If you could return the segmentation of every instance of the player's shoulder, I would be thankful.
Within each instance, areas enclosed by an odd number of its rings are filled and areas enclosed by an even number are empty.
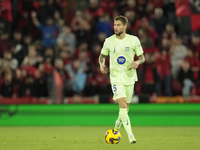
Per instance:
[[[111,41],[115,39],[116,37],[116,35],[114,34],[109,37],[104,40],[106,41]]]
[[[138,37],[133,35],[127,34],[126,34],[128,38],[135,40],[138,40]]]

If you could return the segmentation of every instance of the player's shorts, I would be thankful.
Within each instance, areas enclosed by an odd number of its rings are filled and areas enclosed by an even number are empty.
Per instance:
[[[131,101],[134,89],[134,84],[128,85],[124,85],[120,83],[113,83],[112,85],[111,83],[113,94],[113,99],[116,100],[123,97],[127,97],[126,98],[127,103],[130,103]]]

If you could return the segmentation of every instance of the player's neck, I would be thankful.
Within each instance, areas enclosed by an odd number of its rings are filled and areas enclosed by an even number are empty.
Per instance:
[[[124,31],[122,34],[118,35],[116,35],[116,38],[121,40],[125,38],[126,34]]]

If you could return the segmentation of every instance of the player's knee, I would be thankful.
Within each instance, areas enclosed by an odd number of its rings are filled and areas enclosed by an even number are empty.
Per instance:
[[[126,103],[122,103],[118,105],[120,106],[118,107],[123,108],[127,108],[127,104]]]
[[[127,108],[127,105],[126,98],[124,97],[122,98],[117,99],[118,103],[119,103],[119,107],[122,108]]]

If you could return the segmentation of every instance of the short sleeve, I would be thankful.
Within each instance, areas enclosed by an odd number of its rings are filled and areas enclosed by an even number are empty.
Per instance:
[[[103,48],[101,50],[101,54],[106,55],[104,56],[108,56],[110,51],[109,48],[109,43],[107,39],[106,39],[103,45]]]
[[[137,56],[139,56],[144,53],[140,42],[138,38],[136,36],[135,41],[136,39],[135,44],[135,49],[134,49]]]

